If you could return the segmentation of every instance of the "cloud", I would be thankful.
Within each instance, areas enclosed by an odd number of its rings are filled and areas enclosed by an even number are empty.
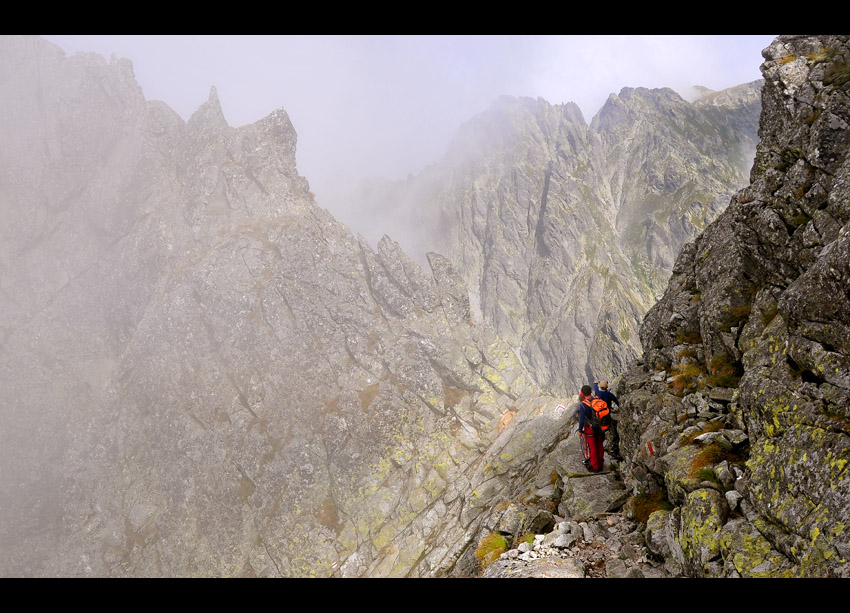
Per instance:
[[[698,36],[669,35],[665,36],[576,36],[548,37],[534,77],[533,88],[551,102],[575,101],[589,122],[611,93],[617,93],[624,87],[672,88],[683,96],[691,86],[700,85],[717,90],[760,79],[761,50],[773,40],[774,36]]]
[[[683,95],[692,84],[721,89],[759,78],[760,51],[772,41],[773,36],[235,36],[228,35],[162,36],[135,35],[131,36],[45,36],[69,52],[89,51],[129,58],[147,98],[163,100],[186,120],[208,97],[210,85],[216,86],[226,120],[235,126],[254,122],[280,107],[287,111],[298,133],[298,165],[319,197],[347,178],[376,175],[398,180],[440,159],[459,125],[490,105],[498,95],[541,97],[553,103],[576,101],[588,122],[609,96],[625,86],[671,87]]]

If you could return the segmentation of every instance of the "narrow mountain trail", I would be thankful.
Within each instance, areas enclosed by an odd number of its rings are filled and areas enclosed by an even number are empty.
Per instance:
[[[647,549],[642,525],[621,510],[628,496],[619,474],[617,461],[606,449],[605,470],[600,473],[591,473],[584,467],[578,436],[573,432],[561,442],[553,453],[563,487],[553,528],[542,533],[517,539],[514,546],[486,567],[481,576],[487,578],[506,577],[599,578],[611,577],[652,578],[672,576],[663,568],[663,561]]]

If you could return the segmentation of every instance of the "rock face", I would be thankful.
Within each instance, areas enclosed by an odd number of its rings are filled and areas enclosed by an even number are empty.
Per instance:
[[[526,481],[527,493],[505,498],[495,505],[450,574],[456,577],[514,578],[535,577],[566,578],[601,577],[659,577],[671,575],[649,550],[644,541],[643,526],[625,515],[624,507],[629,495],[617,473],[617,462],[606,454],[606,470],[601,473],[589,473],[583,465],[578,438],[573,434],[564,435],[540,460],[535,474]],[[568,417],[566,430],[575,431],[576,421]]]
[[[588,126],[576,104],[552,105],[541,99],[503,97],[460,129],[445,159],[405,182],[394,185],[380,184],[362,194],[371,218],[382,219],[412,252],[437,250],[454,260],[471,291],[475,316],[492,323],[499,334],[516,348],[527,368],[544,388],[571,394],[592,374],[619,373],[641,351],[637,330],[645,312],[660,296],[682,244],[694,238],[725,207],[734,191],[745,185],[755,149],[761,81],[719,92],[705,91],[700,99],[690,104],[671,90],[625,89],[611,97]]]
[[[618,513],[608,513],[579,522],[571,521],[559,522],[550,533],[535,535],[534,540],[528,539],[518,546],[500,555],[498,560],[488,565],[481,576],[485,578],[587,578],[607,577],[614,578],[651,578],[671,576],[652,556],[646,545],[640,525]]]
[[[2,388],[0,574],[68,576],[413,576],[449,574],[498,501],[524,495],[546,452],[564,438],[565,413],[553,410],[563,400],[539,394],[510,348],[488,326],[471,324],[469,297],[451,263],[437,253],[429,253],[430,275],[385,237],[374,250],[316,205],[295,164],[296,133],[283,110],[238,130],[226,124],[214,91],[187,123],[161,103],[145,101],[128,61],[81,54],[66,59],[60,49],[35,37],[1,37],[0,42],[0,130],[5,144],[0,152],[0,293],[0,384]]]
[[[749,186],[739,191],[719,218],[681,252],[662,300],[648,312],[641,330],[643,358],[630,366],[617,391],[623,403],[619,434],[626,483],[641,505],[666,500],[667,504],[649,515],[647,541],[672,573],[693,576],[850,576],[850,480],[846,466],[850,460],[850,239],[850,47],[847,36],[797,37],[784,35],[764,51],[764,83],[758,147]]]
[[[689,223],[708,224],[746,155],[746,111],[754,86],[707,94],[691,105],[667,91],[623,90],[587,127],[574,107],[507,99],[467,126],[452,151],[463,171],[446,179],[438,166],[414,181],[418,196],[463,190],[463,206],[423,208],[422,226],[443,228],[452,259],[428,250],[427,271],[386,236],[371,247],[317,205],[295,164],[296,132],[283,110],[237,130],[225,122],[214,91],[187,123],[161,103],[145,101],[128,61],[83,54],[68,57],[38,37],[0,37],[0,390],[0,573],[4,576],[733,576],[848,576],[850,321],[849,37],[780,37],[766,52],[760,138],[749,186],[677,257],[664,297],[647,314],[639,337],[643,358],[630,363],[618,388],[619,456],[609,449],[606,473],[584,473],[568,400],[540,393],[525,366],[555,387],[591,370],[614,373],[624,354],[599,340],[576,362],[588,339],[613,338],[626,347],[644,306],[649,304]],[[620,303],[600,305],[603,274]],[[671,119],[667,129],[650,122],[654,114]],[[683,137],[670,146],[664,129]]]

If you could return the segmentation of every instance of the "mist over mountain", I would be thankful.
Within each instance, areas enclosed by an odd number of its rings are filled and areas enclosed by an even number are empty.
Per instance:
[[[849,37],[780,37],[764,52],[763,81],[702,95],[688,103],[671,90],[623,89],[587,124],[575,105],[505,96],[461,127],[447,157],[402,183],[372,184],[358,204],[362,215],[375,209],[411,232],[357,235],[318,204],[296,165],[296,131],[284,109],[239,129],[226,124],[215,89],[187,122],[162,103],[145,100],[129,61],[87,53],[66,57],[60,48],[32,35],[0,38],[0,390],[0,572],[3,576],[554,577],[848,576],[848,439],[850,256],[847,246],[850,125]],[[575,384],[600,373],[620,380],[604,472],[585,471],[573,413]]]
[[[295,165],[296,133],[283,110],[238,130],[225,123],[215,90],[187,123],[161,103],[145,102],[128,62],[82,53],[66,59],[59,48],[35,37],[3,37],[2,41],[3,221],[2,418],[3,575],[271,575],[294,576],[430,574],[449,570],[498,496],[523,487],[516,476],[534,472],[539,453],[560,435],[551,409],[564,401],[540,394],[508,347],[486,326],[471,322],[467,291],[448,260],[432,252],[427,274],[387,238],[373,251],[317,205]]]
[[[434,249],[453,259],[468,285],[477,317],[494,325],[498,333],[513,346],[537,381],[547,389],[570,394],[590,377],[619,373],[641,350],[637,331],[645,311],[660,297],[681,246],[707,226],[727,204],[732,193],[746,184],[757,141],[761,80],[715,93],[703,87],[691,103],[669,89],[626,88],[611,96],[588,126],[576,104],[553,105],[542,99],[504,97],[460,128],[445,158],[404,182],[364,182],[349,215],[352,225],[374,241],[387,231],[415,255]]]

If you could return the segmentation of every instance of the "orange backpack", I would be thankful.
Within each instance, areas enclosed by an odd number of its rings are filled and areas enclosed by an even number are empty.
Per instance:
[[[589,399],[585,398],[585,402],[590,408],[590,424],[595,431],[602,432],[609,430],[611,423],[610,411],[607,402],[595,396]]]

